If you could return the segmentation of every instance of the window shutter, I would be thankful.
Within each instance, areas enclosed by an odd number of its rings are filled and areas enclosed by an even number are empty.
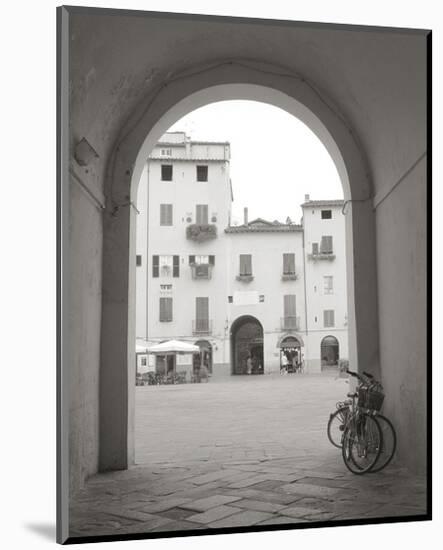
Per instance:
[[[179,262],[180,256],[178,255],[174,255],[173,258],[173,277],[179,277]]]
[[[165,298],[166,302],[166,319],[167,321],[171,321],[173,320],[172,309],[172,305],[173,305],[171,296],[167,298]]]
[[[327,327],[335,327],[334,311],[335,310],[324,310],[324,326]]]
[[[165,301],[166,299],[162,297],[160,297],[159,304],[159,319],[161,322],[166,321],[166,303]]]
[[[312,253],[313,255],[317,255],[319,251],[319,248],[318,243],[312,243]]]
[[[173,225],[172,214],[172,204],[168,204],[167,206],[166,204],[166,215],[167,225]]]
[[[283,256],[283,273],[286,274],[291,274],[295,273],[295,254],[293,253],[284,253]]]
[[[240,257],[240,275],[252,275],[252,256],[249,254],[241,254]]]
[[[198,331],[204,331],[208,330],[209,322],[209,297],[196,297],[196,327]]]
[[[153,269],[152,276],[155,277],[159,277],[159,256],[157,255],[153,255]]]
[[[322,236],[321,243],[321,248],[320,246],[321,253],[332,253],[333,249],[332,248],[332,236]]]
[[[189,262],[190,266],[191,264],[195,264],[195,255],[189,255]]]
[[[208,205],[197,205],[196,208],[196,223],[200,225],[204,225],[208,224]]]
[[[284,295],[284,316],[285,318],[294,317],[296,316],[296,295]]]
[[[215,265],[215,256],[213,255],[209,255],[209,264],[213,266]]]

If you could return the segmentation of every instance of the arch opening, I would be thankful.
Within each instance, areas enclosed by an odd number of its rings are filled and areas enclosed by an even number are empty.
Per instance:
[[[378,367],[378,347],[376,315],[375,236],[373,229],[373,214],[367,201],[371,193],[365,161],[353,134],[337,110],[311,87],[301,82],[297,84],[283,75],[264,73],[255,67],[240,67],[233,64],[191,76],[183,82],[169,84],[155,98],[147,98],[150,108],[140,104],[140,112],[133,115],[139,121],[129,132],[123,128],[124,137],[110,162],[109,187],[109,198],[112,203],[127,201],[130,187],[130,201],[135,202],[138,184],[146,158],[164,132],[177,120],[202,105],[228,99],[242,99],[258,101],[275,105],[302,120],[320,139],[334,160],[343,185],[345,200],[358,200],[349,209],[346,221],[346,245],[350,252],[347,259],[348,296],[349,354],[361,370],[377,371]],[[134,379],[135,303],[135,262],[131,261],[135,254],[135,210],[119,208],[117,216],[106,216],[104,223],[104,287],[102,345],[102,365],[122,381],[120,398],[116,399],[112,377],[101,377],[100,469],[104,470],[125,467],[133,461],[134,437],[134,389],[130,381]],[[115,339],[115,327],[111,317],[120,316],[122,339]],[[364,308],[359,302],[364,294],[357,292],[361,286],[365,288]],[[366,278],[369,271],[374,275],[370,280],[369,290]],[[127,373],[122,373],[122,365],[127,365]],[[128,166],[132,166],[128,183]],[[368,310],[368,294],[372,296]],[[368,329],[373,337],[367,340]],[[124,450],[121,441],[128,442]],[[115,399],[109,400],[108,395],[113,395]],[[357,351],[357,341],[362,344]]]
[[[231,362],[233,375],[252,375],[264,373],[263,332],[263,326],[257,318],[249,315],[244,315],[234,321],[231,327]]]
[[[335,336],[330,335],[323,338],[321,342],[321,363],[322,371],[328,367],[333,367],[338,366],[339,357],[339,342]]]

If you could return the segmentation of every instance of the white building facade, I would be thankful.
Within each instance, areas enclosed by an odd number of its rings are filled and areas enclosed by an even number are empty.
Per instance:
[[[267,374],[304,367],[304,372],[317,372],[348,357],[344,219],[341,213],[342,201],[304,201],[302,224],[272,222],[262,219],[248,220],[246,211],[243,225],[231,225],[232,188],[229,173],[230,148],[228,143],[193,142],[182,132],[165,134],[150,155],[141,178],[138,195],[137,253],[136,333],[138,343],[151,344],[173,339],[186,341],[200,346],[201,355],[185,355],[174,358],[137,356],[165,375],[172,371],[185,373],[188,381],[203,362],[214,379],[243,374]]]

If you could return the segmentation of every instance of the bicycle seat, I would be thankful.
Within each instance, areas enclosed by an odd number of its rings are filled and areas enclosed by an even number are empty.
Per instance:
[[[353,393],[347,393],[347,397],[352,398],[354,398],[358,396],[359,395],[355,392]]]

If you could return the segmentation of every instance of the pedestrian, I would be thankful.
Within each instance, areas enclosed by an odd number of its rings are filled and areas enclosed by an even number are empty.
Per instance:
[[[251,356],[248,356],[246,363],[247,367],[247,374],[250,375],[252,371],[252,360]]]

